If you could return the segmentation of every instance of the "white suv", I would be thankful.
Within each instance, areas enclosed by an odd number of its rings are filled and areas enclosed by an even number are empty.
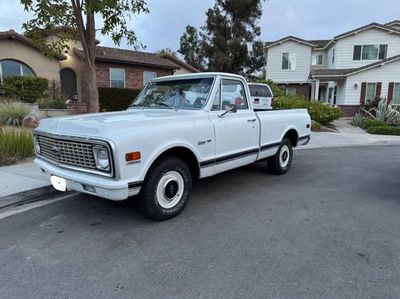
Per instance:
[[[271,89],[267,84],[257,83],[249,83],[248,85],[250,90],[251,98],[252,103],[255,110],[265,110],[272,109],[273,107],[273,94]]]

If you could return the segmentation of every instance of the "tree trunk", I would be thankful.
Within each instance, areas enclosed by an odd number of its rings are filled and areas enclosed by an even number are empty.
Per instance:
[[[87,103],[89,113],[94,113],[99,112],[99,102],[96,78],[95,57],[95,17],[94,13],[90,8],[93,0],[88,0],[83,2],[72,0],[73,11],[75,16],[84,54],[84,66],[82,82],[82,87],[83,101]],[[86,29],[83,20],[82,15],[85,6],[86,10]]]
[[[83,75],[84,76],[83,80],[82,89],[83,99],[86,104],[87,104],[88,112],[90,113],[94,113],[99,112],[99,93],[97,89],[96,78],[96,69],[95,65],[91,65],[85,61],[84,63],[85,65]]]

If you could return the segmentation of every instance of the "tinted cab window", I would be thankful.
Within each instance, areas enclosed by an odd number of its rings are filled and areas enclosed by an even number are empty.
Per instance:
[[[250,92],[252,97],[272,97],[272,95],[268,87],[260,85],[249,85]]]

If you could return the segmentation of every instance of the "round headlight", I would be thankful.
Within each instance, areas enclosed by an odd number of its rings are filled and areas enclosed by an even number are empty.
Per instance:
[[[101,168],[106,169],[109,167],[109,160],[108,155],[106,150],[100,149],[97,153],[97,159],[98,163]]]

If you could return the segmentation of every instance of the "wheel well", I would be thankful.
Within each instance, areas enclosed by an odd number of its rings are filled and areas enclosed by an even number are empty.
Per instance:
[[[199,178],[200,174],[199,164],[197,159],[195,155],[194,155],[192,151],[184,147],[176,147],[169,149],[162,153],[153,163],[153,164],[160,159],[165,157],[168,156],[173,156],[178,158],[185,162],[189,168],[191,172],[193,178]]]
[[[297,146],[298,138],[299,137],[297,131],[293,129],[291,129],[284,135],[284,139],[285,137],[289,139],[292,144],[293,147],[296,147]]]

